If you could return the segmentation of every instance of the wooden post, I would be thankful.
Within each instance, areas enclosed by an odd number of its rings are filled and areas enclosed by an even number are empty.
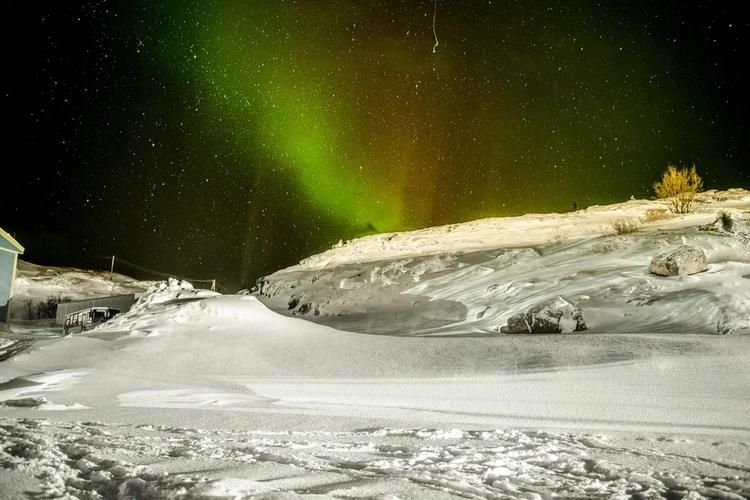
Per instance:
[[[216,280],[214,279],[212,279],[211,291],[215,291],[216,289]]]
[[[113,255],[111,260],[111,264],[110,273],[113,274],[114,265],[115,261],[115,255]]]

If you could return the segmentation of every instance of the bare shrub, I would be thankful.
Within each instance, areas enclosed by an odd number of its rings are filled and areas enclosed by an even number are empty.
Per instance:
[[[565,241],[566,237],[563,233],[558,230],[556,230],[553,234],[550,240],[551,244],[558,245]]]
[[[629,234],[638,231],[639,226],[635,221],[628,219],[623,218],[615,220],[611,223],[611,227],[615,234],[620,235]]]
[[[592,252],[596,254],[609,254],[620,248],[613,240],[608,241],[600,242],[592,246]]]
[[[706,231],[714,231],[730,233],[735,233],[735,221],[730,213],[723,211],[717,215],[716,219],[712,222],[698,227],[699,230]]]
[[[668,209],[660,208],[647,209],[645,215],[642,219],[642,223],[651,223],[667,219],[671,217],[671,215]]]
[[[38,303],[34,306],[33,317],[35,319],[42,319],[55,318],[57,311],[57,307],[59,303],[69,302],[70,298],[63,298],[59,295],[57,296],[50,296],[43,302]],[[31,314],[29,319],[32,319]]]
[[[734,230],[734,220],[732,216],[727,212],[721,211],[716,220],[720,225],[723,231],[732,233]]]
[[[23,301],[23,304],[26,310],[27,316],[26,314],[27,319],[33,319],[33,311],[34,311],[33,307],[33,303],[31,299],[27,299]]]
[[[690,169],[686,168],[678,168],[674,165],[668,165],[667,170],[662,174],[662,179],[654,184],[655,193],[658,198],[666,200],[669,208],[673,213],[684,214],[691,212],[698,193],[703,189],[703,181],[697,173],[694,164]]]

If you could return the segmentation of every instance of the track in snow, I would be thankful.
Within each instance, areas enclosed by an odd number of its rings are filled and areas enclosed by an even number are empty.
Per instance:
[[[349,432],[281,432],[206,430],[175,427],[16,419],[0,420],[0,477],[20,470],[37,478],[38,498],[89,498],[131,496],[139,498],[274,497],[279,494],[358,498],[402,498],[406,497],[461,498],[747,498],[750,494],[750,466],[722,459],[722,446],[747,455],[747,443],[711,443],[718,453],[702,457],[686,452],[692,441],[670,438],[642,437],[626,445],[595,435],[514,430],[480,431],[372,428]]]

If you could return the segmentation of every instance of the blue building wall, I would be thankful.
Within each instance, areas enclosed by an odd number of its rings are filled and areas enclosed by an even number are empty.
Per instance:
[[[2,233],[0,233],[0,249],[8,250],[14,253],[18,253],[19,249],[8,240],[4,237]]]
[[[16,253],[0,250],[0,322],[7,321],[9,308],[9,302],[11,295],[12,288],[17,255]],[[6,243],[4,239],[0,237],[0,246]]]

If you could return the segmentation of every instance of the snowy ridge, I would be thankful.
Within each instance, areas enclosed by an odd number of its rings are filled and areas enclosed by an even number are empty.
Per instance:
[[[546,234],[555,220],[580,218],[584,231],[626,215],[642,214],[657,202],[633,201],[611,207],[600,207],[572,214],[478,221],[454,232],[439,228],[424,230],[442,239],[432,241],[440,246],[457,244],[450,253],[431,255],[435,245],[420,243],[419,233],[404,233],[395,247],[380,249],[380,259],[347,263],[358,255],[356,249],[370,248],[374,242],[396,241],[382,235],[359,240],[259,280],[255,293],[275,311],[307,318],[339,328],[370,333],[438,335],[496,334],[510,317],[561,297],[579,307],[590,333],[705,333],[724,334],[750,330],[750,199],[744,190],[710,194],[708,200],[697,213],[643,224],[636,232],[620,235],[606,234],[563,240],[550,239],[538,245],[523,247],[507,245],[473,252],[457,243],[471,233],[470,228],[484,227],[480,233],[491,234],[490,228],[514,227],[522,219],[530,224],[529,234],[536,238]],[[685,277],[660,277],[647,272],[651,260],[655,255],[685,244],[700,247],[709,255],[709,271]],[[730,214],[735,222],[731,232],[700,227],[713,222],[720,211]],[[398,256],[408,249],[417,256]],[[483,247],[491,239],[481,239]]]
[[[666,206],[663,202],[652,200],[631,200],[623,203],[604,206],[594,206],[570,213],[530,214],[514,217],[491,218],[406,232],[376,234],[340,243],[328,251],[307,258],[288,270],[310,270],[334,267],[344,264],[368,262],[379,260],[491,249],[542,245],[555,241],[566,241],[571,239],[598,236],[612,233],[611,223],[619,218],[637,222],[646,217],[649,210],[664,210]],[[708,191],[700,195],[695,213],[648,224],[650,229],[678,228],[711,222],[719,210],[731,212],[747,208],[750,201],[750,191],[742,189],[731,189],[726,191]]]

